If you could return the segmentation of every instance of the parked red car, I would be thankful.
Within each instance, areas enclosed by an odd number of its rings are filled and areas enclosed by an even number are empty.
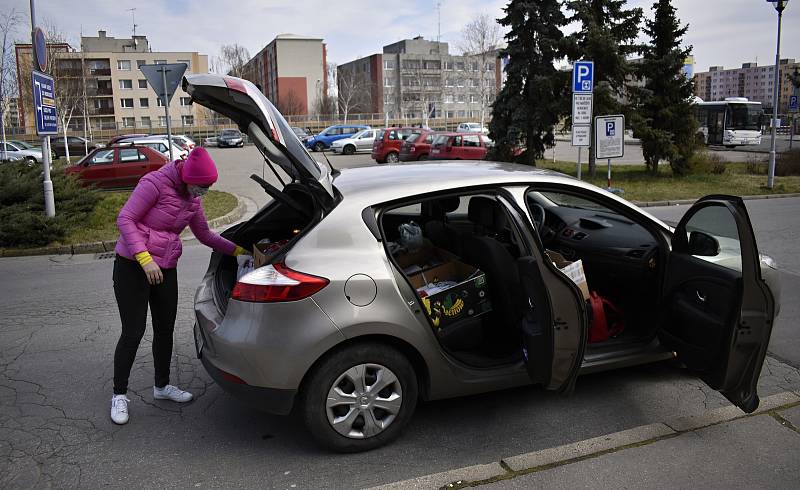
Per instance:
[[[147,146],[129,145],[119,145],[111,147],[99,148],[91,152],[76,164],[65,169],[65,173],[76,175],[84,185],[94,185],[100,188],[125,188],[134,187],[142,176],[149,172],[160,168],[169,161],[165,155]]]
[[[400,161],[409,161],[426,160],[429,156],[431,145],[437,133],[429,130],[425,130],[420,133],[412,133],[402,144],[399,156]]]
[[[444,133],[436,136],[431,147],[429,159],[468,160],[481,160],[485,158],[489,147],[493,144],[486,136],[479,133]]]
[[[422,132],[422,128],[405,127],[403,128],[386,128],[378,130],[374,143],[371,156],[376,162],[381,163],[389,162],[392,163],[399,161],[399,156],[402,143],[412,134]]]

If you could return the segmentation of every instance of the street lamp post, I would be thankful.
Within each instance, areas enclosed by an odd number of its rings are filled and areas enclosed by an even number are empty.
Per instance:
[[[779,92],[780,79],[779,75],[780,69],[780,48],[781,30],[782,14],[789,0],[767,0],[770,4],[771,2],[778,13],[778,27],[774,82],[773,103],[773,114],[771,126],[771,144],[767,188],[772,189],[774,185],[776,152],[776,138],[779,98],[780,90]]]

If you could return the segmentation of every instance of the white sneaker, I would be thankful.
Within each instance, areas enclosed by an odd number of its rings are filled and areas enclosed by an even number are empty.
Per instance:
[[[154,387],[154,399],[165,399],[180,403],[185,403],[190,401],[193,399],[193,395],[174,386],[169,384],[162,388]]]
[[[121,395],[113,395],[111,403],[111,413],[110,415],[113,422],[119,425],[126,424],[129,420],[128,407],[129,399],[123,394]]]

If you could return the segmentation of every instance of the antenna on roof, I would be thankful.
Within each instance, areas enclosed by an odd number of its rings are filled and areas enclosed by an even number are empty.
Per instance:
[[[436,3],[437,9],[437,43],[441,42],[440,41],[441,31],[441,1],[437,1],[437,5]]]
[[[136,8],[130,8],[125,10],[131,11],[132,15],[133,29],[133,38],[134,44],[135,46],[137,42],[136,39],[136,29],[137,25],[135,22],[135,12]]]

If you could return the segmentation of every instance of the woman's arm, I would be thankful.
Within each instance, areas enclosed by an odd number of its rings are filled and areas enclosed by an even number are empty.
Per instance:
[[[134,255],[147,250],[145,245],[146,239],[140,231],[137,225],[147,213],[157,202],[159,195],[159,190],[151,181],[142,179],[138,184],[121,210],[117,218],[117,226],[130,252]]]
[[[198,240],[205,245],[210,247],[216,251],[228,255],[238,255],[245,252],[245,251],[232,242],[224,238],[210,230],[201,204],[196,211],[189,222],[190,229]]]

